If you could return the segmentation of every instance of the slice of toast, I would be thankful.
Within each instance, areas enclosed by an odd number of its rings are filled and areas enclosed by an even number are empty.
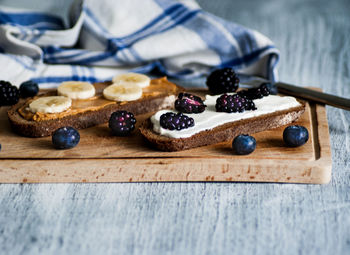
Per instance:
[[[140,132],[150,143],[150,144],[163,151],[176,151],[185,150],[197,147],[215,144],[232,140],[235,137],[240,134],[251,134],[279,127],[290,123],[298,119],[302,115],[305,110],[305,104],[300,101],[300,105],[284,110],[276,111],[272,113],[264,114],[258,116],[240,120],[226,123],[211,129],[199,132],[189,137],[183,138],[173,138],[156,133],[153,129],[153,125],[150,119],[145,120],[140,127]]]
[[[64,126],[70,126],[78,129],[82,129],[108,122],[112,113],[118,110],[125,110],[137,115],[173,107],[174,102],[177,95],[185,89],[172,83],[164,77],[152,80],[150,86],[143,89],[143,94],[141,98],[137,100],[125,102],[107,102],[103,107],[93,108],[72,113],[68,112],[63,116],[55,114],[45,114],[44,118],[36,119],[28,112],[28,116],[22,113],[27,111],[26,108],[33,99],[22,100],[8,110],[8,117],[13,131],[23,136],[32,137],[42,137],[51,135],[57,129]],[[102,93],[103,89],[111,84],[111,82],[94,83],[97,97],[102,99]],[[39,97],[44,96],[55,95],[57,91],[48,91],[37,96]],[[85,100],[83,103],[88,105],[93,103],[95,99],[91,101]]]

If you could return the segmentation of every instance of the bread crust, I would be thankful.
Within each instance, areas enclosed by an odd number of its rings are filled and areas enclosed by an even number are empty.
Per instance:
[[[153,97],[143,98],[133,101],[127,102],[121,105],[117,104],[108,105],[98,110],[88,111],[72,115],[57,119],[37,121],[27,120],[20,115],[18,111],[28,100],[22,100],[18,103],[10,108],[7,113],[13,131],[23,136],[32,137],[40,137],[49,136],[57,129],[64,126],[70,126],[78,129],[82,129],[108,122],[111,114],[116,111],[121,110],[125,110],[131,112],[135,115],[138,115],[156,111],[167,108],[173,107],[174,102],[176,95],[184,90],[181,86],[176,86],[177,88],[175,93],[169,94],[161,94]],[[109,85],[109,81],[104,84]]]
[[[153,126],[149,118],[140,125],[140,133],[155,147],[163,151],[176,151],[185,150],[197,147],[209,145],[232,140],[235,137],[240,134],[251,134],[286,125],[298,119],[302,115],[305,110],[305,105],[303,102],[300,106],[276,112],[242,120],[228,123],[218,126],[213,129],[200,132],[188,138],[172,138],[160,135],[153,131]]]

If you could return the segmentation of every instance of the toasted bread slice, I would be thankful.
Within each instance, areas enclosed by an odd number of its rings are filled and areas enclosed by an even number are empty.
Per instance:
[[[42,137],[51,135],[57,129],[64,126],[70,126],[78,129],[82,129],[108,122],[111,114],[118,110],[125,110],[131,112],[135,115],[142,114],[172,107],[174,103],[177,94],[185,90],[184,89],[170,82],[165,77],[152,80],[150,86],[143,89],[143,96],[137,100],[125,102],[108,102],[100,107],[96,107],[84,110],[84,108],[78,112],[66,112],[62,115],[58,114],[46,114],[41,118],[34,118],[30,111],[26,116],[26,108],[33,99],[22,100],[8,110],[8,117],[13,131],[21,135],[29,137]],[[111,84],[111,82],[94,83],[96,91],[97,98],[102,98],[102,92],[104,88]],[[51,95],[55,95],[57,91],[49,91],[39,95],[38,97]],[[89,101],[85,100],[83,103],[88,106],[93,103],[96,98]]]
[[[140,132],[152,145],[161,150],[166,151],[176,151],[185,150],[197,147],[209,145],[232,140],[235,137],[240,134],[251,134],[279,127],[290,123],[298,119],[303,113],[305,109],[305,104],[300,102],[300,106],[293,107],[289,109],[275,112],[254,117],[231,122],[220,125],[212,129],[199,132],[189,137],[183,138],[173,138],[158,134],[153,129],[153,125],[150,119],[145,120],[140,127]]]

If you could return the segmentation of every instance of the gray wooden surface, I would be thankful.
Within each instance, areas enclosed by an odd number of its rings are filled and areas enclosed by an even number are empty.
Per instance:
[[[0,185],[0,254],[235,254],[350,254],[350,137],[349,132],[350,112],[327,107],[333,157],[333,172],[331,184],[325,185],[261,184],[241,183],[159,183],[129,184],[76,184]],[[350,97],[350,4],[348,0],[327,1],[323,0],[268,0],[264,1],[254,0],[219,1],[201,0],[202,7],[218,15],[256,29],[269,36],[281,50],[280,75],[281,80],[299,84],[317,86],[331,93]]]

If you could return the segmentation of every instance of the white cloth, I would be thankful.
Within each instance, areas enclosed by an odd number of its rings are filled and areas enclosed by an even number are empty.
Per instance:
[[[167,76],[187,79],[207,74],[215,68],[231,67],[240,72],[262,76],[273,80],[279,52],[269,39],[257,32],[224,20],[204,11],[193,1],[155,0],[88,0],[86,1],[72,1],[69,17],[54,15],[56,14],[0,6],[0,65],[2,69],[0,79],[7,80],[17,85],[24,81],[31,79],[39,83],[42,88],[53,87],[66,80],[80,80],[93,82],[111,79],[115,74],[129,70],[146,73],[155,70]]]

